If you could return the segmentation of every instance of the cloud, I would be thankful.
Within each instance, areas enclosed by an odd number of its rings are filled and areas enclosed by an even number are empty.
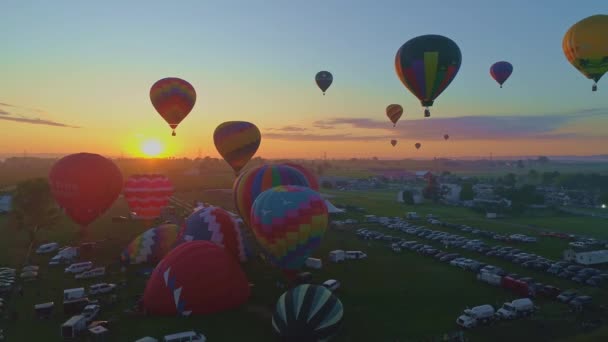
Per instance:
[[[443,139],[443,134],[448,133],[451,137],[466,140],[494,140],[517,139],[573,139],[591,136],[589,134],[568,132],[563,130],[570,124],[583,119],[600,118],[608,118],[608,108],[593,108],[567,113],[548,115],[514,115],[492,116],[467,116],[447,118],[436,118],[399,121],[394,129],[388,121],[363,118],[335,118],[313,122],[311,126],[326,130],[338,130],[343,131],[349,127],[355,130],[366,131],[374,131],[373,134],[354,135],[350,134],[265,134],[265,138],[280,140],[320,141],[363,141],[382,140],[393,138],[431,140],[438,140]]]
[[[10,115],[10,113],[1,109],[0,110],[0,115]]]
[[[283,126],[285,127],[277,128],[270,128],[266,130],[273,131],[294,132],[300,132],[309,130],[306,128],[294,126]]]
[[[42,125],[46,125],[60,127],[76,128],[80,128],[82,127],[74,126],[70,125],[53,121],[37,118],[25,118],[11,117],[1,116],[0,120],[5,120],[9,121],[25,123]]]

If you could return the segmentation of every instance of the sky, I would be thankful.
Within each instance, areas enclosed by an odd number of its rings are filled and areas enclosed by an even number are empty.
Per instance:
[[[327,158],[376,157],[393,159],[476,156],[598,155],[608,153],[608,81],[600,80],[598,92],[591,92],[591,83],[564,58],[561,45],[564,33],[577,21],[595,14],[608,14],[604,1],[577,2],[557,0],[521,1],[468,0],[454,1],[369,0],[243,1],[47,1],[7,0],[0,15],[0,154],[93,152],[108,156],[142,156],[142,146],[156,139],[164,149],[161,156],[219,156],[213,144],[213,129],[223,121],[242,120],[256,124],[262,132],[262,142],[257,155],[266,158]],[[420,102],[402,85],[395,73],[394,60],[398,48],[411,38],[425,34],[443,34],[457,43],[462,53],[462,65],[456,77],[431,108],[432,116],[424,119]],[[190,115],[178,126],[176,138],[149,102],[149,89],[154,82],[165,77],[180,77],[191,83],[197,91],[197,101]],[[501,90],[489,74],[490,64],[504,59],[514,64],[514,71]],[[331,71],[335,80],[324,97],[314,82],[314,75],[321,70]],[[402,104],[405,113],[394,129],[386,117],[384,108],[392,103]],[[399,140],[395,148],[390,145],[391,138]],[[423,144],[419,150],[414,149],[415,142]]]

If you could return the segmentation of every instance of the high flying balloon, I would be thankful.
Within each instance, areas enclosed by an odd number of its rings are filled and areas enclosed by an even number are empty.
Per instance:
[[[440,35],[422,35],[414,38],[408,41],[399,48],[395,58],[395,66],[397,75],[406,88],[419,99],[422,105],[426,107],[425,112],[425,117],[431,116],[428,107],[433,105],[435,99],[444,91],[453,80],[458,72],[462,61],[461,51],[455,42],[448,38]]]
[[[84,228],[105,212],[120,195],[123,185],[123,178],[121,172],[115,164],[110,160],[97,154],[87,153],[77,153],[63,157],[52,166],[49,176],[52,194],[58,204],[72,220]]]
[[[290,276],[302,267],[306,260],[319,245],[328,225],[328,209],[323,198],[316,192],[307,187],[297,186],[278,186],[262,192],[256,199],[251,209],[251,227],[258,242],[269,256],[271,262]]]
[[[213,137],[216,148],[225,161],[231,166],[237,175],[241,170],[250,160],[254,156],[258,149],[261,141],[261,134],[257,126],[249,122],[241,121],[229,121],[221,124],[215,129]]]
[[[174,191],[174,186],[168,177],[160,174],[137,174],[129,177],[125,183],[123,193],[126,200],[131,211],[136,213],[138,218],[146,220],[152,220],[160,216],[163,208],[167,207],[170,199]]]
[[[415,143],[415,148],[418,149],[421,147],[421,143]]]
[[[448,140],[449,139],[449,135],[448,134],[444,134],[443,138],[444,136],[444,140]]]
[[[499,84],[501,89],[505,81],[509,78],[513,71],[513,67],[511,63],[504,61],[500,61],[493,64],[490,68],[490,73],[493,79]]]
[[[397,140],[393,139],[390,141],[390,142],[393,147],[395,147],[397,143]]]
[[[333,76],[330,72],[326,71],[321,71],[317,73],[315,77],[315,81],[318,87],[322,90],[323,94],[324,96],[326,91],[329,88],[333,81]]]
[[[589,79],[595,81],[591,91],[597,91],[597,83],[600,79],[608,70],[608,15],[596,15],[585,18],[573,25],[566,33],[563,39],[562,46],[565,55],[569,62],[584,75]]]
[[[401,105],[397,104],[391,104],[386,107],[386,114],[390,121],[393,123],[393,127],[395,127],[398,120],[399,120],[403,113],[403,109]]]
[[[157,111],[169,125],[173,129],[172,136],[176,135],[175,130],[182,121],[192,110],[196,101],[196,92],[192,85],[186,81],[178,78],[170,77],[158,81],[150,88],[150,98],[153,105]]]

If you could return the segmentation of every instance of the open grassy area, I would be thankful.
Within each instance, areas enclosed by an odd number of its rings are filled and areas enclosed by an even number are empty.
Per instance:
[[[353,232],[329,230],[316,256],[324,259],[323,270],[313,271],[315,283],[334,277],[343,283],[337,294],[345,306],[344,328],[335,341],[417,341],[459,330],[454,321],[464,308],[482,304],[497,305],[516,298],[507,291],[477,281],[473,274],[412,252],[394,253],[383,243],[357,240]],[[126,214],[127,208],[124,199],[119,199],[109,212],[91,226],[88,240],[105,240],[88,258],[100,265],[108,265],[109,275],[103,281],[127,281],[127,287],[119,292],[121,302],[114,308],[104,307],[100,319],[117,318],[119,322],[111,328],[113,341],[131,341],[147,335],[158,336],[193,328],[204,333],[210,341],[272,341],[270,314],[281,291],[274,286],[281,276],[278,271],[256,259],[245,264],[244,268],[254,288],[249,303],[235,311],[189,318],[163,317],[129,317],[121,313],[131,303],[133,296],[144,291],[145,279],[137,274],[134,266],[125,274],[121,273],[117,262],[121,249],[134,237],[147,228],[139,222],[111,223],[111,216]],[[24,295],[13,294],[8,305],[18,311],[18,320],[14,322],[3,318],[0,323],[10,341],[60,341],[60,324],[66,320],[59,305],[52,319],[45,321],[34,321],[33,304],[52,300],[60,304],[63,289],[99,282],[90,280],[77,281],[63,274],[63,269],[46,267],[49,256],[35,256],[32,263],[41,265],[40,280],[24,285]],[[548,220],[522,218],[490,221],[473,212],[460,208],[425,205],[409,208],[395,201],[396,194],[392,192],[333,192],[332,203],[358,205],[377,215],[401,216],[408,211],[416,211],[420,214],[435,213],[447,221],[456,220],[483,229],[530,233],[535,229],[526,225],[556,225],[555,230],[568,228],[569,224],[558,224],[562,219],[575,220],[570,223],[592,236],[601,233],[600,223],[582,217]],[[577,335],[577,341],[591,340],[603,336],[600,329],[588,335],[580,335],[579,322],[584,318],[569,313],[565,305],[540,300],[541,312],[531,319],[505,322],[471,331],[466,334],[472,341],[549,341]],[[0,264],[16,266],[23,260],[27,246],[27,235],[10,230],[0,216]],[[531,271],[491,258],[483,258],[458,250],[461,254],[501,266],[510,271],[532,276],[543,282],[550,282],[563,288],[575,287],[574,283]],[[74,243],[78,237],[77,228],[66,219],[53,230],[40,232],[39,240],[57,241],[67,244]],[[232,208],[231,193],[217,191],[179,193],[178,197],[186,201],[198,199]],[[368,259],[351,261],[341,264],[332,264],[327,261],[327,253],[334,249],[363,250],[369,255]],[[562,248],[545,239],[527,248],[542,255]],[[592,289],[583,289],[598,299],[605,301],[605,293]],[[361,224],[360,226],[381,230],[385,228]],[[347,214],[346,217],[362,218],[362,214]],[[408,238],[405,234],[390,232]],[[33,321],[37,329],[31,329]]]

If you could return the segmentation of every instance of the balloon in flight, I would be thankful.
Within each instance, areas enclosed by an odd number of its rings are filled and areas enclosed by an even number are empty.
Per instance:
[[[444,140],[448,140],[449,139],[449,135],[448,134],[444,134],[443,138],[444,136]]]
[[[513,67],[511,63],[504,61],[500,61],[493,64],[490,69],[490,73],[492,78],[499,84],[501,89],[505,81],[509,78],[513,71]]]
[[[186,81],[179,78],[169,77],[158,81],[150,88],[150,98],[153,105],[156,110],[170,126],[173,131],[172,136],[176,135],[175,130],[182,121],[191,111],[196,101],[196,92],[192,85]]]
[[[398,121],[402,115],[403,113],[403,109],[401,105],[397,104],[391,104],[386,107],[386,114],[389,119],[393,124],[393,127],[395,127]]]
[[[415,148],[418,149],[421,147],[421,143],[415,143]]]
[[[395,147],[397,143],[397,140],[393,139],[390,141],[392,146]]]
[[[244,166],[248,163],[258,150],[261,142],[261,134],[257,126],[252,123],[243,121],[229,121],[221,124],[215,129],[213,137],[216,148],[220,154],[236,173],[238,174]]]
[[[317,73],[315,77],[315,81],[318,87],[322,90],[323,94],[324,96],[326,91],[329,88],[333,81],[333,76],[330,72],[326,71],[321,71]]]

